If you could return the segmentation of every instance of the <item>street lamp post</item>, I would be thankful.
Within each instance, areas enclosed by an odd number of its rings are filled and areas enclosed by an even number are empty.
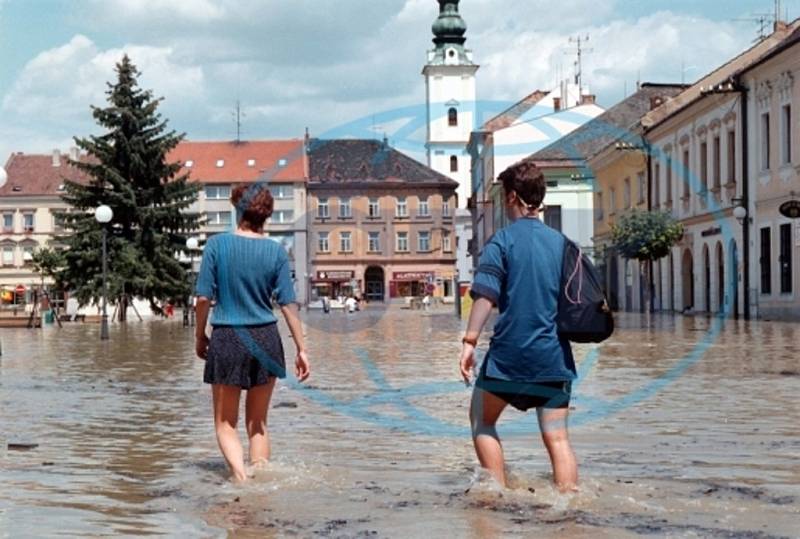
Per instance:
[[[195,323],[194,308],[192,298],[193,298],[194,280],[194,253],[199,247],[199,240],[195,237],[189,237],[186,241],[186,247],[189,254],[190,262],[190,268],[189,270],[191,278],[190,283],[190,293],[185,307],[183,320],[184,322],[184,327],[191,326],[193,327]]]
[[[113,217],[113,211],[108,205],[101,205],[96,208],[95,213],[95,220],[102,225],[102,263],[103,285],[102,311],[100,336],[101,340],[108,340],[109,334],[107,308],[107,298],[108,294],[107,275],[107,226]]]

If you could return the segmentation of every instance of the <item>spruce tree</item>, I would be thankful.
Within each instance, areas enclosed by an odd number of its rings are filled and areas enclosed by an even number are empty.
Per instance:
[[[191,288],[186,267],[176,257],[184,249],[187,236],[199,227],[199,215],[187,210],[197,198],[198,187],[188,182],[188,175],[180,175],[181,163],[167,161],[168,154],[185,136],[169,129],[157,109],[163,98],[154,98],[151,92],[138,87],[139,72],[126,54],[116,66],[117,81],[108,84],[106,108],[92,107],[93,117],[105,133],[73,140],[85,154],[80,160],[69,162],[88,176],[88,183],[66,181],[63,199],[72,209],[63,216],[67,232],[60,240],[66,246],[65,263],[60,280],[81,305],[99,301],[102,295],[102,262],[101,245],[102,225],[96,222],[93,211],[98,205],[106,204],[113,210],[113,219],[108,225],[108,257],[109,301],[122,300],[120,313],[123,320],[129,296],[147,299],[153,311],[161,314],[164,301],[186,298]]]

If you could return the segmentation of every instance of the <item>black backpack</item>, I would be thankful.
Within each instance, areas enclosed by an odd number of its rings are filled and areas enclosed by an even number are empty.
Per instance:
[[[573,342],[584,343],[599,343],[610,337],[614,330],[614,323],[612,314],[605,296],[597,270],[588,258],[574,242],[565,237],[560,291],[558,300],[557,329],[560,336]]]

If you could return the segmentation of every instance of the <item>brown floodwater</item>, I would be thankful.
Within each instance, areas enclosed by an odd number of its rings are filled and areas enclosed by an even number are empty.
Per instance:
[[[620,315],[618,332],[603,345],[575,347],[583,378],[576,384],[571,421],[572,438],[580,463],[581,491],[573,496],[556,493],[549,484],[549,464],[536,429],[535,415],[509,411],[500,426],[513,487],[502,492],[476,468],[466,417],[470,390],[458,381],[456,364],[463,324],[448,313],[393,310],[343,314],[305,313],[313,375],[304,389],[290,380],[279,382],[270,419],[274,460],[243,487],[231,484],[215,442],[210,412],[210,389],[201,382],[203,363],[193,356],[192,331],[171,320],[112,326],[110,342],[99,342],[97,325],[0,330],[0,537],[151,535],[206,537],[554,537],[565,538],[676,537],[749,538],[800,537],[800,325],[772,322],[723,322],[697,317]],[[293,348],[282,325],[288,359]],[[29,449],[7,444],[39,444]]]

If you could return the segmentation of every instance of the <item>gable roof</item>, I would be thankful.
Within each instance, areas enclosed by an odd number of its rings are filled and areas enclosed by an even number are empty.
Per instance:
[[[294,182],[303,181],[307,178],[303,139],[288,139],[281,140],[243,141],[239,142],[225,141],[183,141],[168,154],[168,161],[183,161],[182,173],[188,173],[190,181],[204,183],[230,183],[263,180],[282,182]]]
[[[589,160],[600,153],[611,144],[621,140],[633,143],[641,140],[641,118],[651,108],[653,100],[658,99],[666,100],[680,93],[687,86],[676,84],[665,84],[643,83],[637,91],[600,115],[525,159],[537,162],[569,162],[573,163],[577,160]]]
[[[393,148],[384,141],[365,139],[312,139],[308,145],[309,181],[314,183],[347,184],[364,183],[377,185],[384,181],[398,184],[430,185],[454,188],[458,187],[458,182],[436,171]]]
[[[508,127],[538,103],[550,93],[537,89],[504,111],[489,120],[482,125],[481,131],[493,132]]]
[[[18,152],[11,155],[4,167],[8,176],[6,183],[0,189],[0,196],[5,197],[34,196],[59,196],[64,191],[59,189],[66,179],[81,183],[88,183],[88,177],[76,168],[68,164],[67,156],[58,153],[48,154],[25,154]],[[86,156],[81,156],[80,160],[86,160]],[[54,163],[59,163],[55,167]]]
[[[753,66],[758,64],[763,59],[770,56],[777,49],[784,44],[784,40],[795,32],[800,26],[800,18],[791,23],[778,26],[774,32],[751,47],[715,69],[687,88],[677,96],[663,105],[646,114],[642,120],[642,124],[646,129],[651,129],[665,120],[684,109],[702,97],[704,90],[726,81]]]

